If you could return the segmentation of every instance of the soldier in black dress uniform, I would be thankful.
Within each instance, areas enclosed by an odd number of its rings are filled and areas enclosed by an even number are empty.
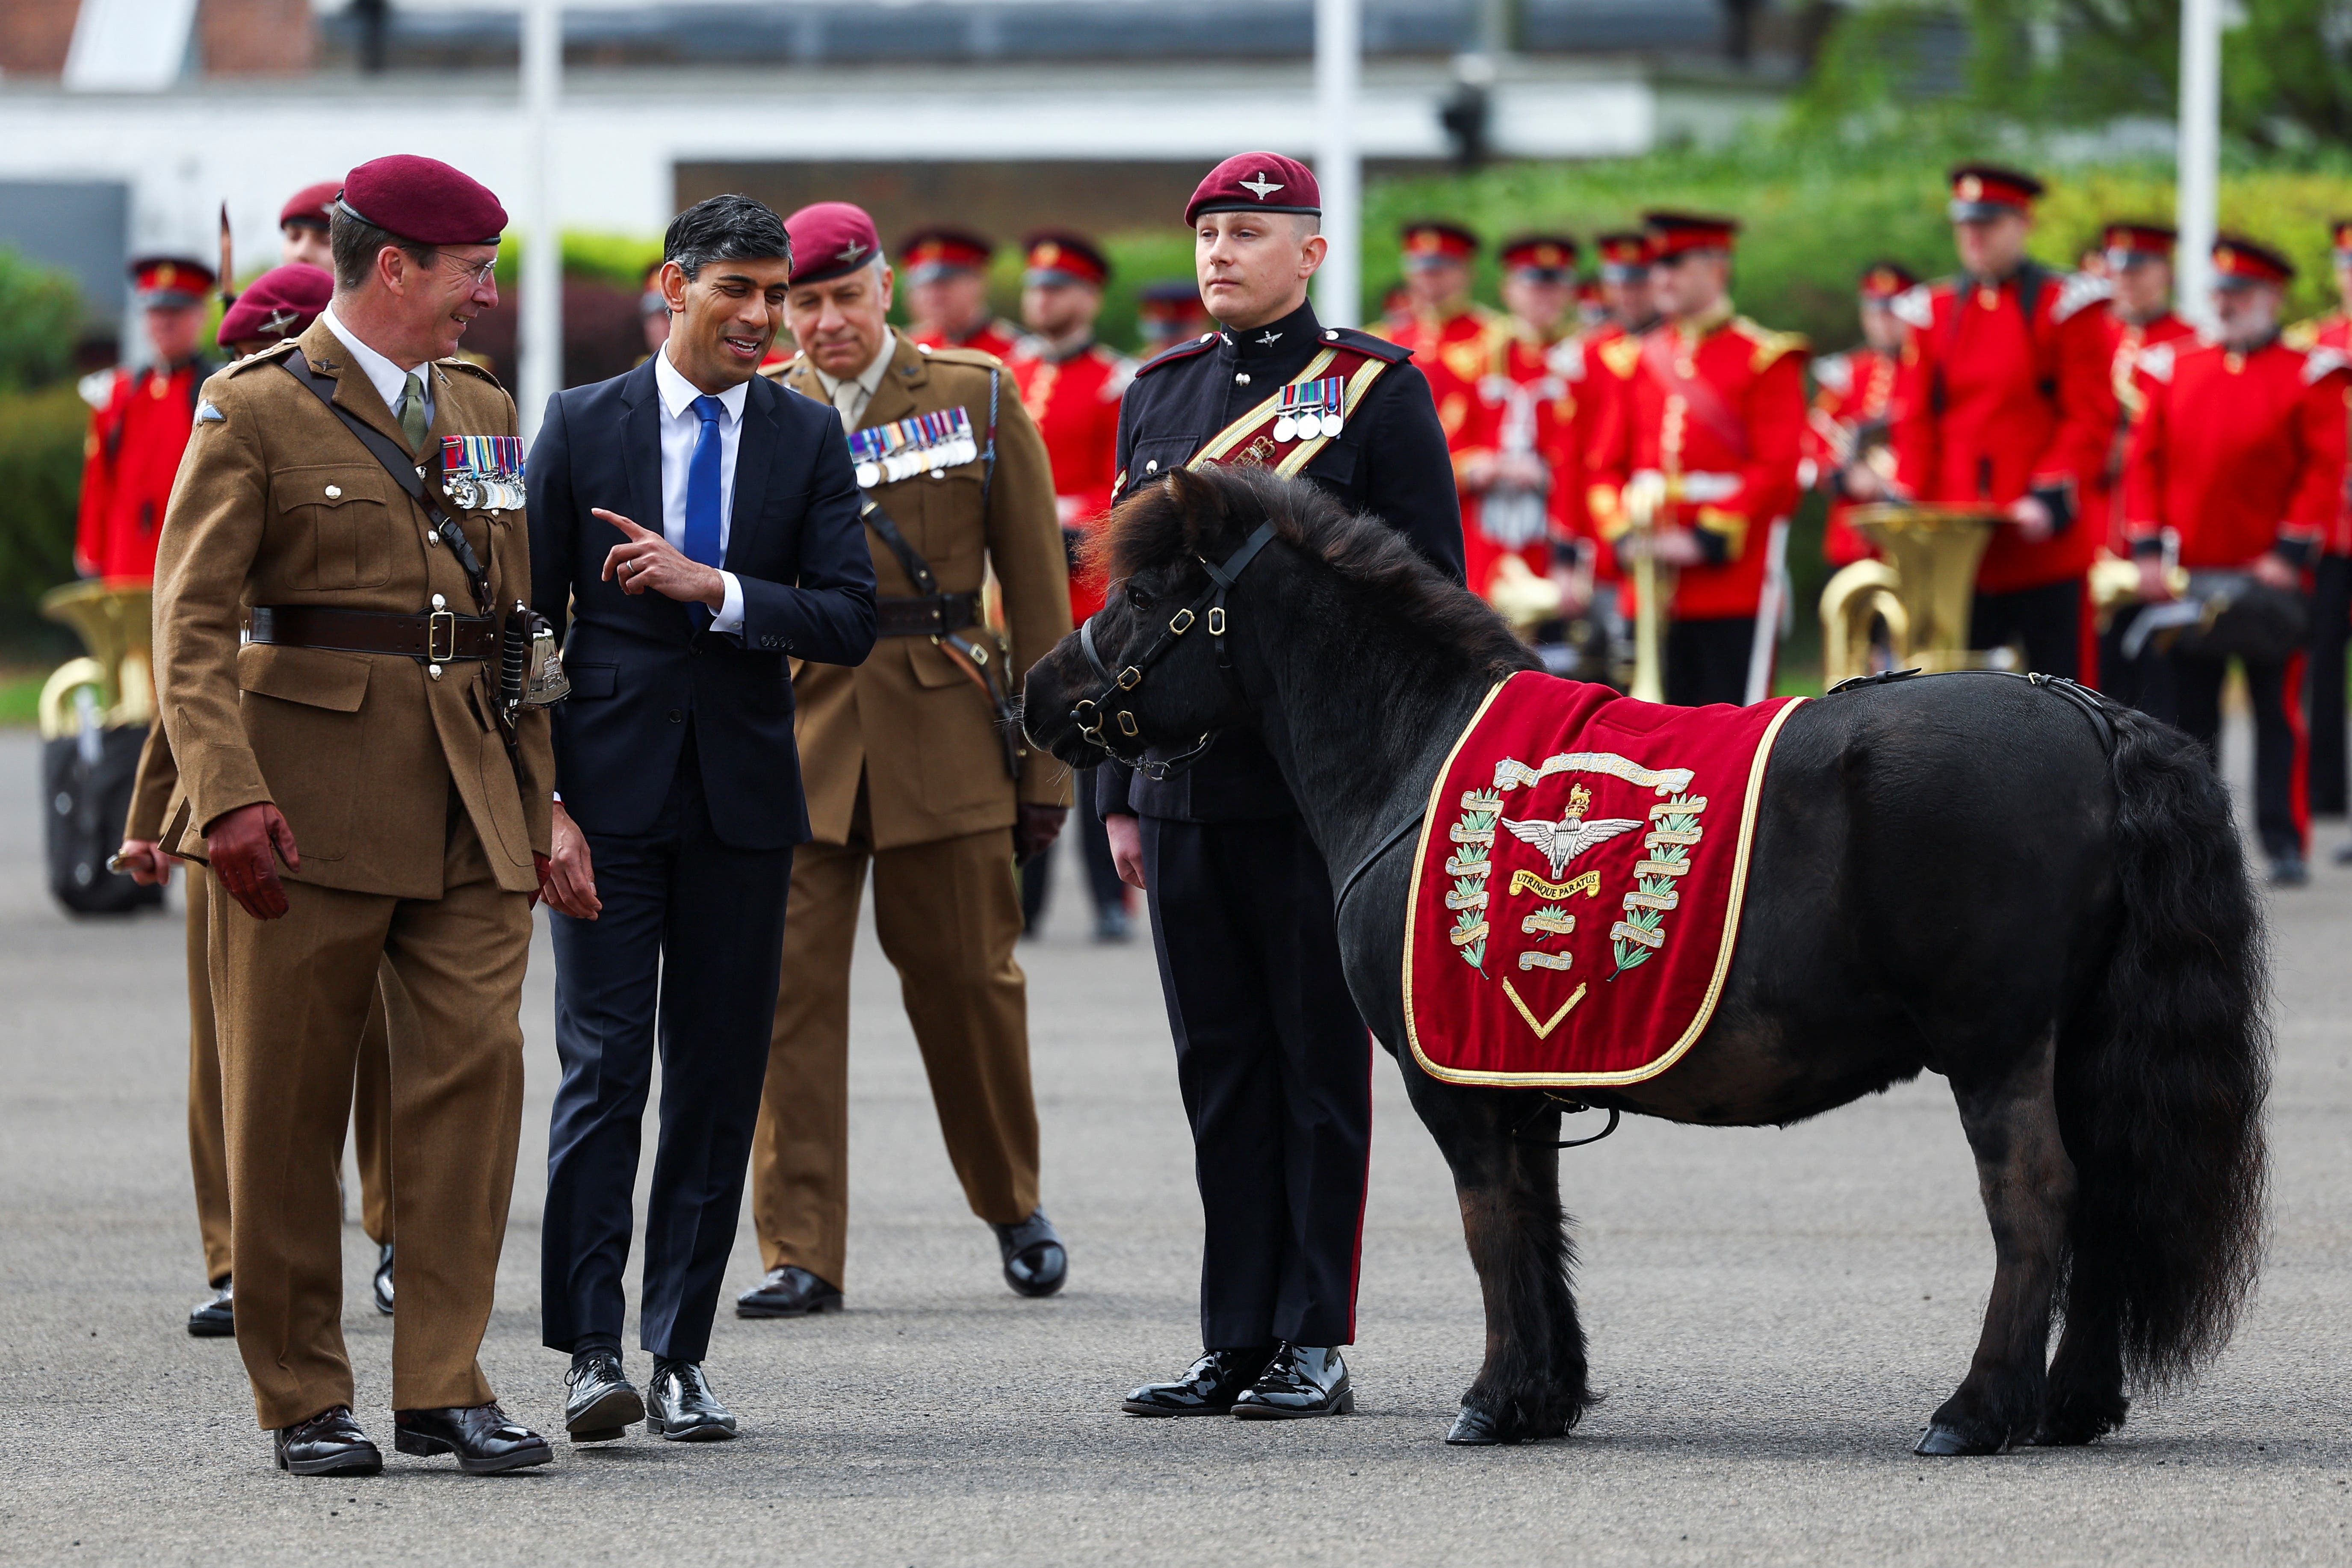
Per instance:
[[[1228,731],[1190,772],[1156,783],[1112,761],[1097,769],[1097,799],[1124,879],[1148,893],[1205,1215],[1202,1358],[1176,1379],[1135,1389],[1123,1406],[1137,1415],[1310,1416],[1345,1413],[1353,1402],[1339,1346],[1351,1342],[1370,1122],[1370,1043],[1342,978],[1329,875],[1270,755],[1254,732]],[[1202,300],[1222,327],[1169,349],[1142,367],[1121,401],[1115,499],[1202,460],[1258,463],[1302,475],[1352,509],[1382,517],[1456,582],[1463,578],[1463,543],[1453,468],[1428,384],[1403,348],[1360,331],[1322,326],[1306,299],[1323,253],[1317,181],[1300,163],[1269,153],[1244,153],[1217,166],[1189,204]]]

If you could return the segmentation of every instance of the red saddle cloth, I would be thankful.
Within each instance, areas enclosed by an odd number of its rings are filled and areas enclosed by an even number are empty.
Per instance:
[[[1666,1070],[1706,1029],[1730,965],[1748,871],[1755,812],[1772,744],[1798,698],[1744,707],[1674,708],[1633,700],[1601,686],[1521,671],[1493,690],[1455,744],[1430,797],[1416,858],[1404,952],[1405,1016],[1411,1047],[1425,1069],[1443,1080],[1525,1088],[1634,1083]]]

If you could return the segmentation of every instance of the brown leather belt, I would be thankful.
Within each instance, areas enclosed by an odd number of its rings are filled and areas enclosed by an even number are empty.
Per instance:
[[[909,596],[883,596],[877,599],[877,636],[884,637],[938,636],[962,629],[980,622],[981,595],[975,592]]]
[[[493,617],[461,616],[446,610],[414,615],[360,611],[324,606],[255,606],[250,612],[250,641],[336,651],[401,656],[430,663],[493,659],[499,654],[499,627]]]

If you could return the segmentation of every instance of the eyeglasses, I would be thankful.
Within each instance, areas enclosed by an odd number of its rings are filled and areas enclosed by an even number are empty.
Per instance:
[[[444,252],[439,257],[440,262],[449,266],[466,279],[470,288],[478,288],[492,279],[497,263],[496,256],[478,264],[466,264]]]

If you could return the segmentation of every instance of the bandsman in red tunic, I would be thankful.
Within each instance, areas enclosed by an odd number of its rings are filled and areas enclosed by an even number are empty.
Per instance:
[[[1611,423],[1611,403],[1622,396],[1639,358],[1639,337],[1657,325],[1657,315],[1649,287],[1651,237],[1641,230],[1602,232],[1593,241],[1600,258],[1595,293],[1601,306],[1600,319],[1559,356],[1580,388],[1588,492],[1586,510],[1588,531],[1599,541],[1598,521],[1608,514],[1607,505],[1592,494],[1593,476],[1608,466],[1607,456],[1593,449],[1604,429],[1624,430],[1622,419]],[[1616,552],[1603,544],[1595,552],[1595,578],[1612,595],[1622,574]]]
[[[1051,465],[1056,508],[1069,560],[1069,592],[1074,625],[1082,624],[1103,605],[1102,573],[1088,561],[1084,543],[1108,517],[1117,470],[1117,436],[1121,395],[1134,374],[1135,362],[1103,346],[1094,333],[1110,264],[1099,247],[1087,237],[1064,231],[1041,231],[1026,238],[1022,314],[1029,335],[1009,363],[1024,407],[1041,432]],[[1077,817],[1095,911],[1097,941],[1119,942],[1129,936],[1128,900],[1098,815],[1093,810],[1092,790],[1081,789]],[[1053,847],[1051,844],[1023,865],[1024,925],[1034,931],[1045,907],[1052,879]]]
[[[1801,483],[1804,489],[1822,488],[1828,498],[1822,552],[1832,567],[1842,567],[1874,555],[1874,548],[1851,527],[1847,517],[1855,506],[1885,500],[1893,455],[1887,444],[1905,328],[1893,310],[1893,301],[1916,285],[1917,279],[1899,263],[1884,259],[1864,268],[1858,280],[1858,310],[1864,342],[1843,353],[1822,356],[1812,362],[1815,389],[1801,445]]]
[[[1769,694],[1783,585],[1786,524],[1798,498],[1798,467],[1806,412],[1803,370],[1808,350],[1801,336],[1768,331],[1735,312],[1727,289],[1737,220],[1660,210],[1644,216],[1652,243],[1651,289],[1662,317],[1659,327],[1636,339],[1630,375],[1605,412],[1593,451],[1595,521],[1623,559],[1643,551],[1675,571],[1664,653],[1665,700],[1679,705],[1756,701]],[[1647,530],[1633,528],[1645,495],[1656,500]]]
[[[2347,376],[2344,357],[2331,349],[2296,350],[2280,340],[2277,310],[2293,267],[2282,254],[2254,240],[2225,235],[2213,247],[2217,342],[2177,342],[2147,351],[2139,362],[2145,405],[2132,433],[2126,473],[2126,510],[2144,599],[2169,599],[2165,566],[2175,556],[2203,597],[2199,574],[2231,574],[2274,595],[2295,594],[2341,508],[2346,472]],[[2304,732],[2298,700],[2305,656],[2299,650],[2242,660],[2255,718],[2256,823],[2276,884],[2298,885],[2306,879],[2307,806]],[[2178,724],[2217,748],[2225,659],[2176,647],[2172,659]]]
[[[899,271],[908,281],[910,329],[907,336],[919,348],[953,347],[983,351],[1009,363],[1020,344],[1020,332],[995,315],[988,299],[987,269],[995,247],[985,237],[961,228],[937,226],[916,231],[901,240]]]
[[[1188,338],[1198,338],[1212,330],[1209,315],[1202,302],[1197,284],[1190,279],[1167,279],[1146,284],[1138,293],[1139,353],[1147,359]]]
[[[2029,174],[1973,163],[1952,170],[1949,211],[1963,273],[1906,293],[1895,306],[1908,328],[1894,428],[1897,493],[1919,502],[1982,509],[2003,517],[1979,569],[1969,646],[1985,650],[2021,644],[2026,668],[2070,677],[2084,673],[2084,577],[2105,529],[2101,519],[2084,517],[2105,466],[2115,417],[2103,279],[2046,269],[2025,256],[2033,201],[2045,188]]]
[[[1446,219],[1420,219],[1404,224],[1400,233],[1411,318],[1381,333],[1412,352],[1414,364],[1428,380],[1459,476],[1461,460],[1473,437],[1481,380],[1487,371],[1491,351],[1488,334],[1498,320],[1496,313],[1472,301],[1471,277],[1482,243],[1468,228]]]
[[[2306,687],[2310,721],[2309,792],[2312,811],[2323,816],[2343,815],[2347,808],[2346,648],[2352,637],[2352,503],[2339,507],[2313,574],[2311,665]],[[2283,337],[2290,347],[2307,350],[2325,348],[2352,357],[2352,217],[2331,224],[2338,309],[2288,328]],[[2336,849],[2337,864],[2352,864],[2352,844]]]
[[[88,434],[77,531],[76,567],[84,576],[152,580],[163,514],[188,439],[203,381],[218,366],[197,353],[209,295],[217,279],[202,262],[174,256],[134,259],[130,269],[154,362],[142,369],[114,371]]]

